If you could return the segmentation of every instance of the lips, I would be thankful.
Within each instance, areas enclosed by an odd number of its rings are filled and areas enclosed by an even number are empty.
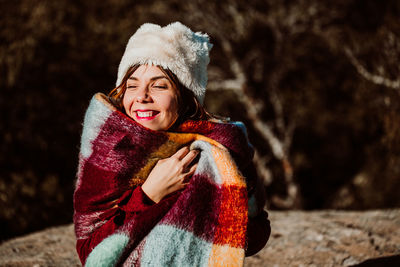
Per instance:
[[[159,111],[151,110],[136,110],[135,115],[136,113],[136,118],[139,120],[151,120],[155,118],[159,113]]]

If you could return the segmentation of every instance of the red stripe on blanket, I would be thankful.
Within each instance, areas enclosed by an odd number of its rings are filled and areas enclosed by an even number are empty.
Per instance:
[[[237,125],[226,123],[219,123],[208,121],[193,121],[189,120],[181,124],[177,130],[177,132],[188,133],[194,133],[201,134],[222,144],[230,150],[230,152],[238,165],[240,166],[246,166],[251,160],[252,156],[254,152],[252,147],[250,146],[246,136],[243,132]]]
[[[136,123],[132,123],[132,120],[124,116],[117,112],[113,112],[102,127],[100,132],[93,144],[93,152],[90,161],[97,162],[102,169],[112,169],[115,171],[131,177],[143,167],[147,162],[149,155],[167,141],[167,135],[160,132],[153,132],[149,133],[149,130],[141,126]]]
[[[103,210],[110,208],[110,201],[114,200],[122,194],[126,188],[127,182],[124,186],[121,180],[116,178],[118,174],[112,171],[108,171],[100,169],[95,165],[90,162],[86,161],[83,166],[81,174],[86,179],[82,179],[80,184],[75,193],[75,203],[79,203],[79,205],[75,205],[75,212],[87,212]]]
[[[166,215],[160,223],[165,224],[172,225],[183,230],[192,232],[195,235],[209,242],[213,241],[218,221],[219,210],[221,203],[220,199],[221,189],[211,182],[209,177],[205,174],[201,175],[198,174],[193,176],[189,184],[170,211]]]
[[[241,248],[245,248],[247,217],[247,192],[245,187],[239,187],[234,185],[232,186],[223,186],[221,189],[221,205],[220,212],[219,216],[218,227],[215,234],[214,244],[224,245],[227,244],[233,247]]]

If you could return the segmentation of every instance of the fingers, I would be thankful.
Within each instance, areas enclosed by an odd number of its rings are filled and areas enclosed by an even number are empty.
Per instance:
[[[193,166],[191,166],[194,161],[200,152],[197,150],[190,150],[188,146],[185,146],[178,150],[175,154],[171,156],[171,159],[174,159],[180,161],[178,162],[172,163],[178,168],[178,172],[181,174],[185,174],[185,176],[190,173],[191,176],[194,172],[196,168]]]
[[[187,146],[185,146],[183,147],[177,151],[174,155],[171,156],[174,157],[175,157],[180,160],[184,158],[190,151],[189,147]]]
[[[187,183],[183,183],[181,186],[181,189],[187,188],[185,187],[189,185],[189,182],[185,182]]]
[[[197,167],[197,164],[196,164],[192,166],[187,173],[184,174],[184,183],[182,184],[188,184],[190,179],[193,175]]]
[[[192,176],[194,173],[197,167],[197,164],[194,164],[189,170],[186,174],[188,176]]]
[[[183,165],[184,170],[185,169],[190,165],[200,152],[197,150],[192,150],[184,156],[181,161]]]

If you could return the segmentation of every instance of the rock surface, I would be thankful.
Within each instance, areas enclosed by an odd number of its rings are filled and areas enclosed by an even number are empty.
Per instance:
[[[273,232],[266,247],[257,254],[246,259],[245,266],[374,266],[400,266],[400,209],[394,210],[358,212],[334,211],[318,211],[314,212],[294,211],[270,211],[270,217]],[[66,225],[52,228],[4,242],[0,246],[0,266],[81,266],[75,251],[75,241],[73,231],[73,225]]]
[[[307,212],[299,211],[277,212],[270,212],[270,216],[272,232],[266,247],[262,251],[246,260],[246,266],[349,266],[362,263],[366,266],[400,266],[400,210],[388,210],[386,211],[350,212],[340,211],[327,211]]]

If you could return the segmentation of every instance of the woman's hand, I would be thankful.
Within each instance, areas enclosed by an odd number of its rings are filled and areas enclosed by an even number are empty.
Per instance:
[[[184,188],[188,184],[188,180],[193,174],[197,166],[197,163],[188,169],[189,166],[199,153],[197,150],[191,150],[186,146],[177,151],[175,154],[168,158],[160,160],[157,163],[142,186],[142,189],[147,196],[152,200],[157,203],[167,195]]]

